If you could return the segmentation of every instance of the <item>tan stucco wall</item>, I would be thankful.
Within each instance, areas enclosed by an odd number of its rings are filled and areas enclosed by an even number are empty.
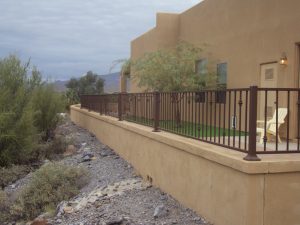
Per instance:
[[[281,56],[282,52],[286,52],[288,59],[288,67],[280,67],[278,85],[280,87],[296,87],[298,79],[295,73],[295,60],[296,48],[295,43],[300,41],[300,30],[296,28],[300,26],[300,16],[299,11],[300,5],[300,1],[296,0],[285,0],[287,1],[275,0],[204,0],[204,1],[180,15],[180,27],[179,38],[197,45],[204,43],[209,45],[208,51],[212,52],[215,58],[222,62],[228,62],[228,88],[247,87],[251,85],[259,85],[260,64],[273,61],[278,61]]]
[[[171,195],[185,205],[195,210],[208,220],[216,225],[300,225],[300,216],[300,155],[271,155],[261,156],[262,162],[249,162],[242,160],[245,154],[164,132],[152,132],[152,128],[123,121],[121,122],[114,118],[100,115],[94,112],[90,112],[77,106],[71,106],[71,118],[73,122],[95,134],[99,140],[106,144],[131,163],[138,172],[145,178],[149,175],[153,180],[153,184]]]
[[[205,49],[207,54],[211,56],[218,62],[228,62],[228,88],[232,88],[247,87],[251,85],[259,85],[260,64],[279,60],[283,52],[287,53],[288,63],[288,67],[279,67],[279,74],[278,87],[298,87],[298,78],[297,69],[299,62],[297,54],[296,42],[300,42],[300,16],[299,11],[300,5],[300,1],[296,0],[288,0],[284,1],[280,0],[205,0],[181,14],[179,14],[170,19],[170,14],[165,14],[159,13],[157,17],[158,24],[155,28],[132,41],[131,46],[131,56],[134,60],[147,52],[171,46],[176,44],[178,40],[184,40],[199,46],[208,45]],[[138,88],[132,86],[132,92],[138,91]]]
[[[155,51],[159,49],[175,46],[178,40],[179,30],[179,15],[170,13],[157,13],[156,18],[156,27],[152,29],[136,39],[131,42],[131,59],[134,60],[142,56],[146,53]],[[132,79],[131,82],[130,92],[138,92],[143,91],[143,88],[139,88],[136,83],[134,79]],[[134,71],[132,71],[132,77],[134,77]]]

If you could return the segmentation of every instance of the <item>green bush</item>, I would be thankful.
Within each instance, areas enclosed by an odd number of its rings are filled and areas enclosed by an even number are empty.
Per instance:
[[[34,119],[34,123],[38,130],[41,134],[43,140],[47,141],[49,138],[53,138],[55,132],[53,132],[60,120],[59,113],[64,112],[64,105],[63,96],[58,93],[54,92],[53,86],[49,85],[44,85],[37,88],[34,93],[32,100],[33,108],[35,112]]]
[[[1,167],[0,170],[0,187],[3,188],[10,184],[14,183],[14,182],[23,177],[30,172],[31,168],[27,166],[23,165],[14,165],[7,168]]]
[[[79,193],[79,191],[82,187],[88,183],[88,175],[87,171],[81,168],[72,166],[68,166],[56,163],[50,163],[43,166],[38,170],[34,174],[31,181],[28,185],[23,191],[13,207],[14,215],[18,215],[20,220],[21,218],[28,219],[32,219],[44,212],[47,211],[55,210],[57,204],[64,200],[67,200]]]
[[[33,122],[33,110],[30,103],[33,90],[40,84],[40,73],[34,68],[30,74],[28,73],[29,67],[29,63],[23,65],[21,61],[15,56],[10,56],[0,60],[0,103],[1,107],[0,114],[0,166],[5,166],[14,163],[22,163],[27,161],[35,144],[35,139],[36,131]]]

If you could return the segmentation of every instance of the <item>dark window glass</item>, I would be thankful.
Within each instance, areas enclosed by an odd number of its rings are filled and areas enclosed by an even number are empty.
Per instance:
[[[220,63],[222,64],[217,64],[217,74],[219,86],[222,87],[226,88],[227,86],[227,63]]]

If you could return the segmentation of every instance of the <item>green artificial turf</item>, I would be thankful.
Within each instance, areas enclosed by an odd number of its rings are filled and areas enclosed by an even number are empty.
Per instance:
[[[163,130],[164,130],[184,135],[194,137],[212,137],[217,136],[215,137],[224,136],[247,136],[247,132],[231,129],[221,128],[209,125],[202,124],[198,124],[194,123],[181,121],[181,122],[182,123],[178,124],[173,120],[174,121],[166,120],[161,120],[159,124],[159,127]],[[153,126],[154,122],[154,120],[153,119],[149,119],[138,117],[130,117],[128,116],[124,118],[124,119],[129,121],[150,126]]]

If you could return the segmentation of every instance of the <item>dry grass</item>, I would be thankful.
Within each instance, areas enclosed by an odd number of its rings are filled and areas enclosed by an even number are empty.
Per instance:
[[[81,188],[88,183],[89,177],[87,171],[82,168],[72,166],[68,166],[57,163],[48,163],[35,172],[31,181],[27,187],[23,190],[18,199],[12,208],[13,215],[19,219],[32,219],[44,212],[49,211],[54,211],[58,203],[64,200],[67,200],[79,193]]]

